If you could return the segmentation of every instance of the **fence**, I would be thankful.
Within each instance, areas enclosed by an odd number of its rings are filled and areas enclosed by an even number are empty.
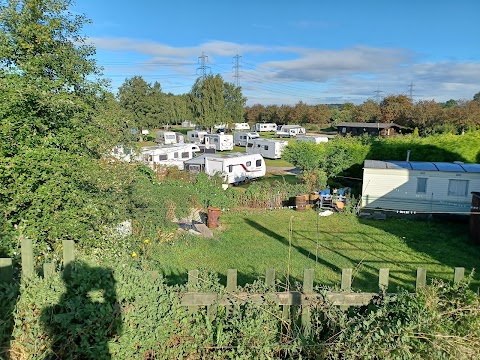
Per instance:
[[[351,287],[353,268],[342,269],[340,291],[327,291],[321,294],[314,292],[314,269],[304,269],[302,291],[285,291],[279,292],[275,291],[275,269],[267,269],[265,276],[265,286],[272,291],[264,293],[250,293],[239,291],[237,284],[237,269],[228,269],[227,276],[226,292],[222,295],[212,292],[198,292],[194,290],[199,280],[199,270],[191,270],[188,274],[187,292],[182,295],[181,304],[189,307],[193,312],[200,306],[206,306],[209,313],[214,313],[217,306],[229,306],[235,304],[244,304],[248,302],[257,304],[272,303],[283,306],[285,315],[289,313],[289,306],[302,306],[302,322],[308,322],[309,306],[319,302],[327,301],[334,305],[345,307],[367,305],[379,293],[353,292]],[[28,239],[21,239],[21,272],[23,277],[29,277],[35,273],[32,241]],[[0,258],[0,282],[8,282],[13,280],[13,269],[12,258]],[[74,240],[63,240],[63,268],[74,261],[75,257],[74,250]],[[389,268],[379,269],[378,286],[379,292],[388,292]],[[426,286],[426,268],[418,268],[416,275],[416,290]],[[49,277],[55,272],[55,263],[43,263],[43,277]],[[464,277],[465,269],[461,267],[455,267],[453,275],[454,282],[460,282]],[[149,274],[154,278],[159,276],[158,272],[154,271]]]

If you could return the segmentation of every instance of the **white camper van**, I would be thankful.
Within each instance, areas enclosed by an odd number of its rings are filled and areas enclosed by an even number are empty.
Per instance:
[[[156,134],[156,138],[155,142],[159,144],[165,145],[176,144],[177,142],[177,135],[175,132],[169,131],[157,131]]]
[[[258,138],[250,140],[247,144],[246,152],[250,154],[261,154],[264,158],[275,159],[280,159],[282,155],[283,149],[288,145],[288,141],[284,140],[278,140],[270,139]]]
[[[154,170],[159,166],[175,166],[181,170],[183,170],[185,161],[193,158],[195,153],[200,151],[198,145],[194,144],[176,144],[172,145],[152,146],[142,147],[139,160],[143,162]]]
[[[258,123],[256,124],[255,125],[255,129],[253,129],[257,132],[275,132],[277,129],[277,125],[274,123]]]
[[[250,127],[248,123],[234,123],[234,130],[238,131],[239,130],[250,130]]]
[[[210,175],[220,174],[226,183],[231,184],[236,184],[242,182],[246,182],[264,176],[266,172],[266,167],[265,162],[262,156],[258,154],[233,153],[229,154],[206,154],[198,156],[185,162],[185,170],[193,172],[204,172]]]
[[[189,130],[188,132],[187,130],[187,140],[194,143],[199,144],[203,144],[204,142],[204,136],[208,134],[208,132],[206,131],[193,130]]]
[[[261,136],[256,132],[240,132],[236,131],[238,132],[234,132],[233,136],[234,138],[234,144],[238,146],[242,146],[246,148],[248,140],[259,138]]]
[[[281,130],[276,131],[276,135],[279,137],[294,137],[299,135],[303,135],[307,134],[305,128],[298,125],[284,125],[279,129]]]
[[[328,137],[326,136],[297,136],[295,140],[297,142],[311,142],[316,144],[329,142],[328,141]]]
[[[204,135],[204,143],[206,147],[213,147],[218,151],[226,151],[233,150],[233,135],[227,134],[208,134]]]

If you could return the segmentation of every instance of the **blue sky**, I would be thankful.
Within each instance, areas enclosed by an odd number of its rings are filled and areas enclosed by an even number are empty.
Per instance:
[[[110,78],[113,92],[128,78],[141,74],[148,83],[159,82],[163,91],[178,94],[189,92],[196,79],[203,71],[199,69],[202,53],[207,56],[206,71],[221,75],[225,81],[236,83],[237,78],[247,100],[247,105],[294,104],[300,101],[309,104],[338,103],[351,102],[358,104],[377,96],[400,94],[413,95],[413,100],[471,100],[480,89],[480,0],[405,0],[401,1],[361,0],[326,1],[318,0],[232,0],[174,1],[78,0],[72,11],[85,14],[94,22],[84,28],[84,33],[96,47],[98,64],[104,68],[104,77]],[[239,55],[238,79],[235,75],[235,55]]]

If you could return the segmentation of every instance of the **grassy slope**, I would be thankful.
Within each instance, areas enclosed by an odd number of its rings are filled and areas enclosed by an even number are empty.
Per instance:
[[[351,267],[355,269],[353,287],[363,291],[376,291],[378,268],[390,268],[390,292],[400,285],[413,291],[417,267],[427,267],[427,277],[443,278],[449,280],[453,278],[453,266],[464,266],[468,272],[479,265],[480,249],[468,244],[468,227],[464,224],[441,224],[433,222],[398,220],[363,220],[338,214],[327,217],[320,217],[313,211],[298,212],[291,210],[233,212],[221,214],[222,230],[215,230],[216,238],[212,240],[198,237],[172,245],[161,245],[156,256],[163,270],[172,282],[185,281],[187,270],[195,268],[206,268],[219,273],[223,278],[228,268],[238,268],[239,284],[249,283],[263,276],[267,268],[275,268],[279,278],[284,279],[288,268],[289,238],[289,222],[291,218],[293,226],[290,271],[292,277],[301,282],[303,268],[314,268],[317,284],[339,286],[342,268]],[[319,221],[319,230],[318,264],[315,263],[317,217]],[[475,287],[480,284],[480,277],[476,276]]]

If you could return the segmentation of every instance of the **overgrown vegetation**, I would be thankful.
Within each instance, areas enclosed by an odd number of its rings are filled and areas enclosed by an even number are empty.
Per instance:
[[[337,359],[381,358],[402,359],[470,359],[479,357],[480,321],[480,307],[478,295],[469,290],[468,281],[457,285],[436,281],[415,295],[402,290],[394,297],[379,293],[378,299],[365,308],[352,308],[346,312],[326,301],[319,301],[310,307],[312,324],[307,333],[300,326],[301,311],[292,309],[290,319],[282,321],[282,308],[267,302],[262,305],[233,303],[229,309],[219,305],[214,314],[204,308],[193,312],[179,302],[182,294],[187,291],[186,286],[167,286],[165,279],[151,276],[136,266],[135,261],[122,264],[105,259],[103,266],[79,260],[72,266],[69,277],[57,274],[47,279],[36,277],[22,283],[21,294],[13,316],[14,328],[9,354],[11,358],[54,358],[175,359],[185,358],[234,359],[268,358],[273,359]],[[216,275],[202,271],[196,290],[217,292],[221,295],[226,292]],[[241,289],[251,293],[272,291],[260,281]],[[12,294],[4,286],[0,294],[0,301]],[[315,289],[321,293],[327,289]]]

